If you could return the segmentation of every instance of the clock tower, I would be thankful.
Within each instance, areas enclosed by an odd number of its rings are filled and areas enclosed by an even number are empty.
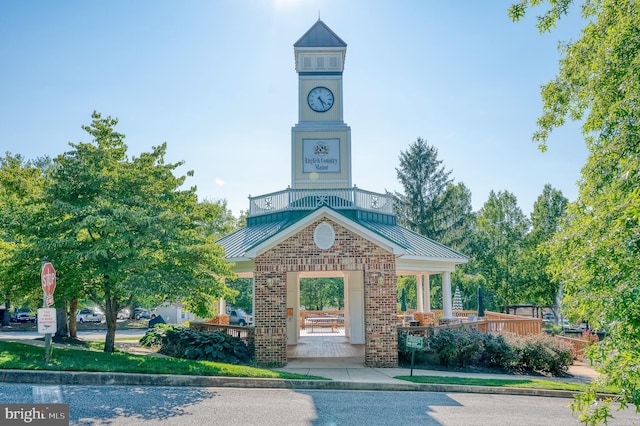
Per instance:
[[[294,44],[295,66],[298,75],[299,121],[292,129],[292,177],[291,188],[296,189],[321,189],[348,188],[352,187],[351,168],[351,151],[350,128],[343,122],[343,90],[342,79],[347,45],[323,21],[319,20]]]

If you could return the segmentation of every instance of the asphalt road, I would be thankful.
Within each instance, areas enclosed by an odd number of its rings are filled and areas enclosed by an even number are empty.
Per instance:
[[[37,333],[37,330],[21,331],[4,331],[0,329],[0,339],[22,339],[27,340],[32,339],[41,338],[45,335]],[[89,339],[95,339],[104,338],[106,335],[106,330],[78,330],[77,333],[78,337]],[[116,338],[123,337],[141,337],[146,333],[147,329],[135,329],[122,329],[116,330]]]
[[[366,391],[324,391],[304,390],[114,386],[91,387],[87,386],[48,386],[3,383],[0,387],[0,403],[69,403],[71,425],[168,425],[191,426],[214,425],[368,425],[501,425],[580,425],[577,417],[573,416],[567,406],[571,400],[560,398],[450,393]],[[626,410],[609,425],[627,425],[640,424],[640,418],[630,410]]]

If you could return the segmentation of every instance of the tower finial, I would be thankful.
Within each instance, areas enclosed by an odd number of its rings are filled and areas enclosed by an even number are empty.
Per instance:
[[[318,10],[318,21],[322,20],[321,19],[320,14],[320,10]]]

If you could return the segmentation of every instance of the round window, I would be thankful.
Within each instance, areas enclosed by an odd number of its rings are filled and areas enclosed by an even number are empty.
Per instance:
[[[333,244],[335,240],[335,233],[333,227],[329,223],[325,222],[321,222],[315,229],[314,234],[314,241],[317,247],[323,250],[329,249]]]

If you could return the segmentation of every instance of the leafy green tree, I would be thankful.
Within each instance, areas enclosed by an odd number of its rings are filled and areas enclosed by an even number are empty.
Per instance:
[[[227,286],[231,289],[236,291],[237,295],[230,299],[234,307],[250,312],[253,312],[253,280],[249,278],[236,278],[238,279],[227,280]]]
[[[344,284],[342,278],[304,278],[300,280],[300,304],[304,306],[309,310],[322,310],[323,308],[332,307],[339,309],[344,309]]]
[[[211,314],[214,298],[231,293],[220,278],[232,275],[221,247],[214,243],[215,238],[202,220],[202,209],[198,208],[195,188],[182,189],[186,176],[176,177],[173,172],[183,163],[165,164],[166,143],[148,152],[129,159],[123,135],[114,130],[117,120],[94,113],[91,125],[82,127],[94,139],[89,143],[71,143],[72,150],[55,158],[50,185],[46,188],[41,216],[50,218],[44,227],[36,214],[32,222],[33,244],[56,263],[64,284],[80,292],[78,296],[90,299],[104,310],[107,324],[104,352],[113,352],[117,311],[130,304],[134,296],[155,297],[158,301],[181,299],[187,309],[201,316]]]
[[[35,307],[42,299],[42,292],[40,284],[39,273],[31,270],[27,267],[28,262],[17,262],[16,257],[20,250],[24,250],[27,244],[24,237],[19,234],[17,230],[21,224],[26,213],[36,200],[40,198],[43,190],[45,171],[49,165],[49,160],[45,158],[34,161],[28,161],[20,155],[13,155],[9,153],[0,159],[0,291],[4,295],[7,314],[2,318],[3,324],[7,325],[9,321],[8,311],[11,309],[11,299],[31,299]]]
[[[529,221],[518,206],[516,196],[506,191],[496,193],[491,191],[488,199],[479,212],[477,220],[476,260],[480,273],[486,278],[488,288],[494,295],[494,300],[497,305],[487,307],[500,308],[520,301],[522,289],[520,287],[521,279],[518,266],[526,234],[529,228]]]
[[[397,279],[397,299],[399,304],[401,295],[403,288],[405,291],[405,297],[406,301],[407,309],[417,309],[417,295],[416,276],[410,275],[408,276],[399,276]]]
[[[192,215],[193,220],[200,226],[201,230],[207,234],[212,236],[217,239],[229,234],[239,228],[239,220],[234,217],[231,211],[227,207],[227,200],[210,201],[205,199],[197,204]]]
[[[623,409],[631,404],[640,411],[640,279],[638,264],[640,248],[640,109],[638,98],[640,90],[640,2],[636,0],[586,0],[580,3],[585,25],[578,40],[562,45],[559,75],[542,88],[543,109],[534,138],[544,151],[550,133],[569,119],[583,121],[583,132],[589,156],[583,169],[577,200],[568,206],[567,221],[555,239],[552,249],[552,270],[556,279],[564,284],[564,302],[570,317],[587,319],[592,327],[608,330],[608,337],[595,346],[589,354],[604,374],[604,382],[615,386],[623,392],[617,401]],[[510,15],[515,21],[524,16],[529,8],[548,3],[549,9],[540,16],[538,24],[540,31],[550,31],[559,19],[570,11],[573,0],[522,0],[510,8]],[[611,401],[597,402],[595,385],[575,401],[573,409],[580,412],[581,420],[590,424],[607,421],[611,416]]]
[[[565,216],[568,199],[563,196],[561,191],[554,189],[550,184],[546,184],[541,195],[536,200],[531,216],[532,230],[526,237],[520,268],[525,285],[525,294],[528,302],[544,306],[553,306],[556,313],[556,318],[560,318],[559,306],[555,306],[559,289],[559,282],[552,277],[548,271],[550,262],[548,245],[554,236],[561,228],[561,222]]]

